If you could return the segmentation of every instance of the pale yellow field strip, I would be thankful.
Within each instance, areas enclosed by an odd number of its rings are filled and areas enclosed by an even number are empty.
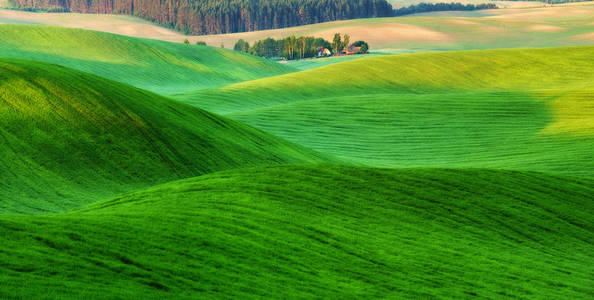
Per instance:
[[[54,13],[35,13],[0,9],[0,23],[29,23],[78,28],[101,31],[143,38],[148,38],[181,43],[187,38],[193,43],[200,39],[212,46],[231,48],[238,39],[244,39],[250,42],[268,37],[281,38],[293,35],[304,35],[317,36],[329,39],[337,32],[350,34],[352,40],[367,40],[374,50],[390,51],[394,49],[439,49],[443,47],[451,49],[460,44],[460,48],[466,47],[468,43],[484,43],[485,47],[495,47],[498,42],[510,37],[520,41],[533,38],[537,34],[552,34],[551,45],[568,45],[594,42],[594,2],[582,2],[569,5],[559,5],[535,8],[509,8],[476,12],[446,12],[406,17],[365,19],[332,22],[280,29],[240,33],[202,36],[186,36],[180,33],[132,16],[80,14]],[[539,38],[547,40],[547,35]]]

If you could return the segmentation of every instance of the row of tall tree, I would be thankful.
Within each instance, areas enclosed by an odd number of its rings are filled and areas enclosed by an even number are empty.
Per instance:
[[[343,36],[337,32],[331,42],[322,38],[318,38],[307,36],[302,36],[298,37],[292,36],[282,39],[276,40],[272,38],[268,38],[256,41],[251,45],[246,41],[242,39],[238,40],[234,46],[234,50],[249,53],[253,55],[269,58],[283,58],[289,60],[308,58],[315,57],[319,55],[324,55],[323,49],[328,49],[332,54],[336,54],[350,46],[350,37],[347,33]],[[358,41],[353,44],[361,49],[361,53],[366,53],[369,48],[368,44],[363,41]]]
[[[16,8],[28,10],[60,11],[88,13],[110,13],[135,15],[189,34],[214,34],[250,31],[279,28],[339,20],[374,17],[389,17],[422,12],[448,10],[469,10],[491,8],[496,8],[495,4],[464,5],[459,3],[446,3],[428,4],[424,3],[394,10],[386,0],[9,0]]]
[[[251,31],[295,26],[329,21],[373,17],[387,17],[393,15],[392,6],[385,0],[10,0],[16,8],[35,10],[42,10],[65,11],[87,13],[110,13],[135,15],[186,33],[197,34],[212,34]]]
[[[477,4],[463,4],[456,2],[450,3],[420,3],[416,5],[413,5],[406,7],[399,8],[394,10],[394,16],[399,16],[413,14],[418,13],[438,11],[466,11],[488,9],[496,9],[497,5],[493,3]]]
[[[500,0],[503,1],[508,1],[512,2],[523,1],[545,2],[545,3],[550,4],[560,4],[565,3],[584,2],[588,2],[593,0]]]

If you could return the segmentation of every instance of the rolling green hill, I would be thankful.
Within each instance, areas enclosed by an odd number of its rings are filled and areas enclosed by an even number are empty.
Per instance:
[[[41,212],[62,210],[110,196],[120,192],[224,169],[253,165],[320,161],[320,155],[241,124],[139,89],[95,76],[58,66],[35,62],[1,59],[0,64],[0,178],[0,212]]]
[[[0,298],[32,298],[42,293],[52,298],[206,298],[434,298],[490,298],[585,299],[594,293],[594,229],[592,225],[594,184],[591,180],[515,171],[425,169],[391,170],[315,165],[308,167],[273,167],[229,171],[171,183],[111,199],[72,212],[34,216],[0,216],[0,235],[5,239],[0,246]]]
[[[385,55],[343,62],[295,73],[239,83],[214,89],[196,91],[177,94],[177,98],[215,112],[230,113],[243,111],[303,100],[342,96],[385,94],[463,93],[485,91],[528,91],[548,89],[589,88],[594,80],[594,62],[591,58],[594,54],[594,47],[558,47],[560,48],[463,51]]]
[[[56,27],[27,25],[0,25],[0,57],[14,58],[41,61],[57,64],[94,74],[159,93],[169,93],[227,84],[286,73],[295,70],[289,67],[238,52],[217,48],[166,42],[128,37],[99,32]]]
[[[178,95],[178,99],[215,112],[221,113],[302,145],[367,165],[389,167],[467,167],[512,168],[594,176],[593,150],[594,146],[594,91],[591,87],[594,82],[594,47],[570,47],[566,48],[473,51],[381,56],[333,64],[315,69],[231,85],[225,87]]]

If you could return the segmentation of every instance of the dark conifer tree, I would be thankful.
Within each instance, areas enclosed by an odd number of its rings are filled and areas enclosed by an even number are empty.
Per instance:
[[[30,9],[65,11],[87,13],[109,13],[135,15],[186,33],[197,34],[211,34],[260,30],[302,25],[330,21],[356,18],[377,17],[387,17],[393,15],[392,6],[385,0],[10,0],[17,8]]]

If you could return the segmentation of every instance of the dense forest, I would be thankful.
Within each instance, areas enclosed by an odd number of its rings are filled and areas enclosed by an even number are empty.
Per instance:
[[[500,0],[503,1],[507,1],[512,2],[523,1],[542,2],[549,4],[560,4],[565,3],[584,2],[588,2],[593,0]]]
[[[15,8],[26,10],[36,10],[54,12],[66,12],[127,14],[134,15],[183,32],[189,34],[212,34],[240,32],[289,27],[338,20],[372,17],[390,17],[422,12],[453,10],[468,10],[496,8],[495,4],[479,4],[441,3],[431,4],[423,3],[394,10],[386,0],[10,0]],[[553,1],[568,1],[566,0],[549,0]]]
[[[14,6],[21,9],[91,13],[110,13],[135,15],[189,34],[212,34],[251,31],[295,26],[329,21],[370,17],[387,17],[393,14],[392,6],[385,0],[10,0]]]
[[[496,9],[497,5],[493,3],[483,4],[465,4],[457,3],[451,2],[453,3],[421,3],[414,5],[397,9],[394,10],[394,16],[399,16],[413,14],[418,13],[438,11],[465,11],[487,9]]]
[[[321,38],[307,37],[299,37],[291,36],[286,38],[277,40],[271,38],[255,41],[253,45],[251,46],[245,41],[241,39],[235,44],[234,50],[245,52],[258,56],[269,58],[284,58],[289,60],[305,58],[317,56],[319,47],[331,48],[331,44],[327,41]]]

